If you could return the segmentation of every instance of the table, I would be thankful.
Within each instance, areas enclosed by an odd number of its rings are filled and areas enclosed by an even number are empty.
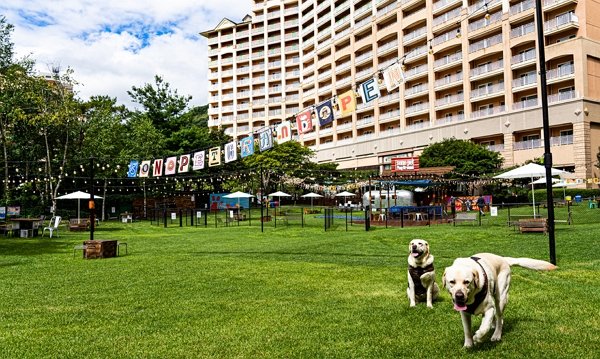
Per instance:
[[[83,242],[83,254],[84,258],[89,259],[104,258],[117,257],[117,252],[118,240],[87,240]]]
[[[39,235],[39,226],[43,224],[43,220],[39,218],[11,218],[7,219],[12,223],[12,227],[13,235],[17,235],[17,234],[21,237],[34,237]]]

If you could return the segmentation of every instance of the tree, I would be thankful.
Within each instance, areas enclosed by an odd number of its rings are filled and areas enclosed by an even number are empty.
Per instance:
[[[490,151],[485,147],[467,140],[461,140],[454,138],[450,138],[430,145],[425,149],[419,158],[419,163],[421,167],[455,166],[454,172],[461,175],[479,175],[493,172],[499,168],[504,160],[498,152]]]
[[[192,98],[191,96],[182,96],[178,95],[177,90],[172,90],[169,83],[165,82],[161,76],[155,75],[155,85],[147,84],[141,87],[134,86],[128,93],[134,102],[139,104],[143,107],[139,112],[144,113],[147,118],[151,121],[152,125],[166,136],[168,133],[178,129],[178,125],[177,118],[183,114]]]
[[[0,70],[1,70],[13,64],[13,60],[14,54],[13,49],[14,45],[11,40],[11,34],[14,28],[13,25],[6,22],[6,18],[4,16],[0,16]]]

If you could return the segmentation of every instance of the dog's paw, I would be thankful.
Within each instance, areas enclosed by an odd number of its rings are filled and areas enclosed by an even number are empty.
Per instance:
[[[416,305],[416,303],[415,302],[411,302],[410,305],[410,307],[415,307]]]
[[[485,334],[480,332],[479,330],[477,331],[476,331],[473,337],[473,341],[476,343],[481,343]]]
[[[490,341],[491,340],[493,342],[497,342],[501,340],[501,333],[499,334],[494,333],[491,337]]]
[[[427,303],[427,307],[431,309],[433,309],[433,305],[431,303]]]

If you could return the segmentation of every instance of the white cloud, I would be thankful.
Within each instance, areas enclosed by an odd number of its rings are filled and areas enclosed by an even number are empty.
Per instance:
[[[106,95],[117,98],[118,102],[131,106],[127,92],[132,87],[154,82],[153,76],[159,74],[181,95],[193,95],[192,105],[206,105],[207,89],[207,47],[205,39],[198,33],[214,28],[224,16],[236,22],[251,12],[252,0],[191,1],[187,0],[148,0],[144,1],[102,0],[64,0],[58,1],[36,0],[3,0],[0,4],[0,16],[5,16],[15,27],[12,37],[18,58],[30,54],[36,60],[39,71],[48,71],[51,66],[69,67],[75,70],[74,78],[81,84],[75,88],[80,98],[87,99],[93,95]]]

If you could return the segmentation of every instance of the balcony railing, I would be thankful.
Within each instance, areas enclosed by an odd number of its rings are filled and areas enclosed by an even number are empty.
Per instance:
[[[428,91],[428,87],[427,84],[419,84],[421,85],[414,86],[406,89],[405,92],[405,96],[410,96],[419,93]]]
[[[520,87],[537,84],[537,76],[534,71],[534,73],[529,73],[524,76],[517,78],[512,80],[512,87],[515,88]]]
[[[464,101],[464,94],[460,93],[462,94],[457,94],[449,96],[444,97],[436,100],[435,103],[435,107],[440,107],[445,106],[451,104],[462,102]]]
[[[418,122],[407,125],[405,128],[406,131],[410,131],[422,129],[428,126],[429,124],[429,122],[421,121],[423,122]]]
[[[487,108],[475,111],[471,113],[471,118],[473,119],[494,115],[505,112],[505,107],[506,106],[502,105],[500,106],[491,108]]]
[[[548,96],[548,102],[550,103],[564,101],[573,99],[578,98],[578,93],[574,90],[568,90],[570,91],[565,91],[554,94]]]
[[[527,34],[532,33],[535,31],[535,26],[534,22],[532,22],[517,27],[512,29],[511,28],[510,37],[511,39],[523,36]]]
[[[552,137],[550,138],[550,142],[551,146],[556,146],[569,145],[573,144],[573,135],[562,135],[560,136]]]
[[[464,114],[458,114],[456,115],[446,116],[441,118],[437,118],[435,124],[438,125],[443,125],[456,122],[463,121],[464,119]]]
[[[421,55],[427,52],[428,50],[428,49],[427,45],[422,45],[422,46],[414,48],[409,52],[405,55],[407,59]]]
[[[471,53],[480,50],[502,43],[502,34],[498,34],[482,40],[469,45],[469,52]]]
[[[526,51],[517,55],[511,57],[511,65],[515,65],[521,63],[529,61],[536,59],[536,53],[535,49],[530,49]]]
[[[424,64],[412,68],[405,71],[404,74],[406,79],[418,75],[425,73],[428,71],[428,68],[426,64]]]
[[[501,21],[502,17],[502,11],[498,11],[490,16],[489,19],[485,17],[479,20],[473,22],[469,24],[468,28],[469,32],[475,31],[485,27],[491,24]]]
[[[535,1],[533,0],[525,0],[510,7],[510,15],[515,15],[535,7]]]
[[[530,140],[514,142],[513,146],[514,150],[524,150],[531,149],[540,148],[544,146],[543,140],[541,139],[532,139]]]
[[[427,102],[423,102],[425,103],[421,103],[409,106],[406,107],[405,112],[406,114],[410,114],[418,112],[429,109],[429,103]]]
[[[578,17],[573,13],[565,13],[567,14],[560,15],[555,18],[544,23],[544,32],[548,32],[553,31],[565,26],[572,24],[578,24]]]
[[[433,11],[436,11],[449,5],[454,3],[463,2],[460,0],[439,0],[441,1],[434,2],[433,5]]]
[[[531,107],[534,107],[538,105],[538,99],[536,98],[532,98],[534,99],[529,99],[513,103],[513,110],[520,110]]]
[[[481,75],[484,74],[498,70],[503,69],[503,59],[501,59],[494,62],[481,65],[475,68],[470,71],[470,77],[476,77]]]
[[[458,18],[461,14],[461,7],[458,7],[439,16],[434,18],[432,22],[432,26],[434,27],[440,25],[444,23]]]
[[[458,62],[462,60],[462,52],[452,54],[448,55],[434,61],[434,68],[444,66],[451,63]]]
[[[405,43],[410,41],[421,36],[426,35],[427,31],[427,27],[425,26],[422,27],[417,29],[411,32],[406,34],[403,38],[403,42]]]
[[[455,39],[459,36],[460,32],[458,29],[456,29],[442,34],[433,38],[432,45],[435,46],[439,45],[445,42]]]
[[[471,100],[472,99],[489,95],[500,93],[504,91],[504,84],[503,82],[499,82],[499,83],[478,88],[472,90],[470,96]]]
[[[456,83],[463,81],[463,78],[462,73],[458,73],[450,76],[446,76],[442,78],[436,80],[434,84],[436,88]]]
[[[547,71],[547,77],[549,80],[556,79],[563,77],[570,77],[575,74],[575,70],[574,65],[565,65],[557,68],[551,69]]]

